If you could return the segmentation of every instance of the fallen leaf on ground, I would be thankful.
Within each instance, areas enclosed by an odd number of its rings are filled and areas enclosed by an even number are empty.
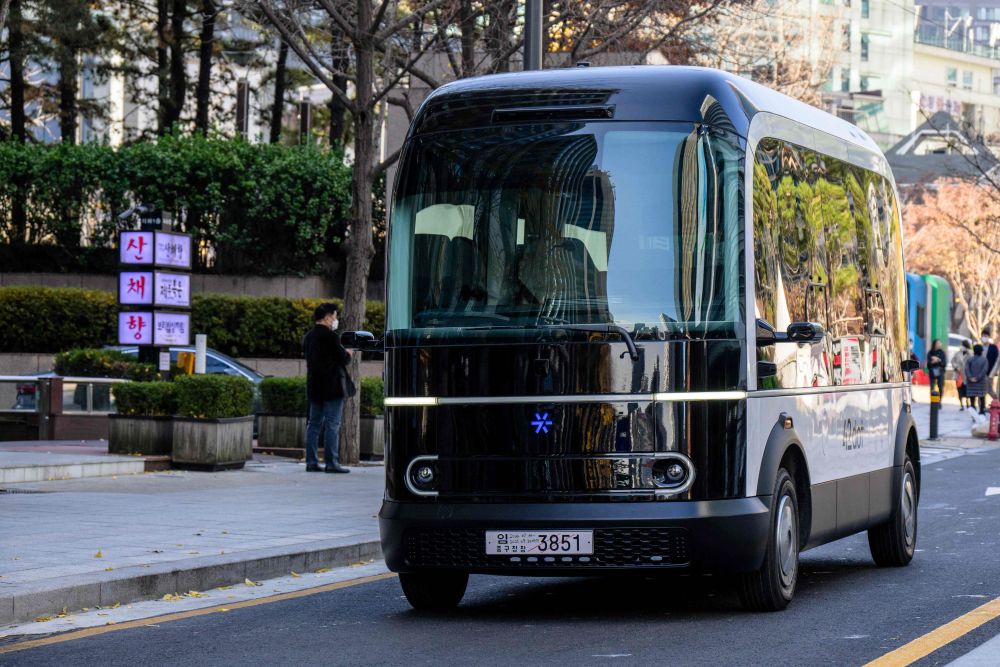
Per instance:
[[[246,578],[244,583],[248,586],[261,586],[262,584],[258,582],[253,581],[248,578]]]
[[[220,612],[226,612],[231,611],[227,608],[225,607],[222,607],[218,608],[219,613]]]
[[[314,572],[318,574],[322,573],[331,572],[330,568],[320,568],[314,571]]]
[[[109,566],[105,568],[105,571],[111,571],[115,568]]]
[[[232,587],[228,586],[222,586],[217,589],[219,590],[228,590]]]
[[[302,576],[294,571],[291,571],[291,576],[296,578],[300,578]]]
[[[205,597],[205,594],[201,592],[192,590],[187,593],[188,598],[189,597]]]
[[[94,557],[97,558],[103,558],[103,554],[101,550],[98,550]]]
[[[161,599],[165,601],[176,601],[182,599],[183,596],[176,594],[166,593]]]
[[[120,602],[117,602],[110,608],[115,609],[116,609],[120,607]]]
[[[46,622],[52,620],[52,616],[39,616],[34,619],[34,622]]]

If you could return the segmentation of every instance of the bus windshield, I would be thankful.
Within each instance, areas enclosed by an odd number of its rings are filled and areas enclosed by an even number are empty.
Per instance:
[[[460,334],[462,329],[511,329],[578,324],[615,324],[644,337],[732,337],[743,319],[742,150],[736,135],[706,126],[677,123],[597,122],[517,125],[423,135],[410,140],[398,185],[390,229],[387,330],[402,334],[404,330],[428,338]]]

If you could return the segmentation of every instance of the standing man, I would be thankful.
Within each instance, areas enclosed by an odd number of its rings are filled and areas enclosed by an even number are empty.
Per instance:
[[[306,434],[306,472],[320,472],[317,453],[320,431],[324,430],[325,473],[350,473],[349,469],[339,465],[339,438],[344,396],[341,374],[347,374],[346,366],[352,356],[341,344],[339,335],[335,332],[339,324],[337,305],[330,303],[323,303],[314,310],[315,326],[303,337],[303,349],[307,364],[307,390],[309,407]]]

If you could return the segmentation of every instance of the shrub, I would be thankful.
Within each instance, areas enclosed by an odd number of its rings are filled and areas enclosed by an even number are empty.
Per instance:
[[[360,394],[360,410],[362,415],[371,416],[381,416],[384,412],[384,387],[382,378],[376,377],[365,377],[361,379]]]
[[[289,378],[264,378],[259,385],[261,396],[262,409],[266,412],[270,413],[291,414],[303,416],[307,415],[306,377],[293,377]]]
[[[79,347],[98,347],[113,341],[117,335],[116,296],[110,292],[70,288],[20,287],[0,287],[0,352],[29,352],[52,353]]]
[[[26,352],[53,353],[80,347],[98,347],[115,342],[117,335],[117,307],[115,295],[110,292],[70,288],[23,287],[0,287],[0,352]],[[312,313],[316,306],[327,300],[342,305],[338,299],[292,299],[276,297],[254,297],[208,294],[197,294],[192,297],[192,328],[194,332],[207,334],[210,347],[231,356],[293,358],[301,357],[301,337],[313,326]],[[364,328],[380,336],[384,332],[385,308],[382,302],[368,301]]]
[[[178,404],[176,386],[173,382],[127,382],[115,384],[112,390],[117,404],[118,414],[132,416],[169,416],[176,413]]]
[[[216,419],[246,416],[253,414],[253,386],[250,381],[242,377],[219,375],[192,375],[178,378],[174,383],[176,387],[178,408],[176,413],[183,417],[207,419]]]
[[[156,380],[157,370],[155,364],[139,363],[135,356],[131,356],[115,350],[103,349],[74,349],[57,354],[55,358],[54,370],[58,375],[67,376],[120,378],[142,381]]]

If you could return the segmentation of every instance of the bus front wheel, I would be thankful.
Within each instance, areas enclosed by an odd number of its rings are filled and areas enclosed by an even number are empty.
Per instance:
[[[745,608],[756,611],[778,611],[786,608],[793,596],[796,586],[799,562],[799,539],[797,499],[794,482],[786,469],[780,468],[777,472],[772,500],[770,527],[764,561],[758,570],[742,575],[739,590],[740,598]]]
[[[402,589],[408,601],[413,608],[418,610],[439,611],[451,609],[457,606],[463,597],[467,587],[469,577],[467,573],[459,573],[447,572],[419,573],[400,573],[399,578]]]

